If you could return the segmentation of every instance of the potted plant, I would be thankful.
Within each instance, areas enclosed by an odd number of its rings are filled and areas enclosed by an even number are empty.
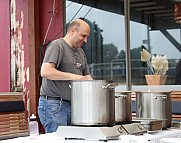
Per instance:
[[[168,60],[166,55],[151,55],[147,50],[143,48],[141,52],[141,61],[143,62],[147,62],[148,65],[152,73],[151,75],[145,75],[146,79],[148,85],[162,85],[166,83],[167,76],[166,74],[168,70]]]

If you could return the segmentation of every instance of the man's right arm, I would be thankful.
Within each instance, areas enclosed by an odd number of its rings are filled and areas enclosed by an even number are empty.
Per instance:
[[[55,68],[55,64],[53,63],[43,63],[41,69],[41,76],[50,80],[92,80],[92,77],[90,76],[84,76],[70,73],[66,72],[62,72],[58,70]]]

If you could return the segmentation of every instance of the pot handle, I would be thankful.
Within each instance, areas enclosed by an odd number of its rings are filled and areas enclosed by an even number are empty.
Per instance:
[[[119,127],[118,130],[118,132],[123,133],[123,131],[122,127]]]
[[[153,97],[154,99],[161,100],[167,100],[167,96],[163,96],[165,95],[161,96],[157,96]]]
[[[145,129],[145,126],[144,125],[146,124],[141,122],[138,126],[139,129],[141,130]],[[147,129],[147,128],[146,127],[146,129]]]
[[[122,98],[126,99],[128,97],[125,95],[115,95],[116,98]]]
[[[104,89],[111,88],[112,89],[116,87],[117,85],[118,87],[118,83],[110,83],[106,85],[104,85],[100,88]]]

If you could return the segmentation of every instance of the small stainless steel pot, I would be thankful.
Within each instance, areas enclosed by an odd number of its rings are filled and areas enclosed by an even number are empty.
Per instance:
[[[115,88],[117,85],[116,83],[112,83],[108,81],[102,80],[90,80],[88,81],[73,81],[71,84],[71,124],[73,125],[98,126],[102,126],[106,125],[107,126],[111,126],[115,124]]]
[[[146,118],[159,119],[163,120],[163,127],[161,128],[167,128],[171,127],[172,117],[172,108],[171,97],[170,92],[136,92],[136,117],[141,118]]]
[[[115,122],[118,123],[130,123],[132,121],[132,117],[131,102],[131,93],[133,92],[129,91],[116,91],[115,94]]]

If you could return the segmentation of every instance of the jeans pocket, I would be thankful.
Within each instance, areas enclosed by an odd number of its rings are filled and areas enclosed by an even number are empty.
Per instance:
[[[51,112],[51,114],[55,114],[59,112],[61,108],[62,104],[62,101],[58,100],[51,100],[50,102],[49,100],[49,105]]]

